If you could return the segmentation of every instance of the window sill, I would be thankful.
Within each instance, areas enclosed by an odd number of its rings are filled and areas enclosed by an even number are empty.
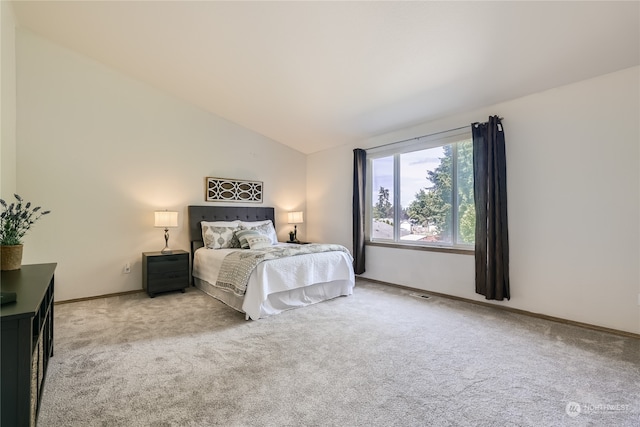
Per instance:
[[[470,255],[475,255],[475,249],[465,249],[449,247],[414,245],[382,242],[378,242],[366,241],[364,246],[372,246],[399,249],[417,250],[419,251],[436,252],[453,254]]]

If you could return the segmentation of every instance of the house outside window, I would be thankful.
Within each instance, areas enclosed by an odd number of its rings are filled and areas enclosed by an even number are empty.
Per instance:
[[[470,128],[464,128],[392,144],[368,150],[369,171],[368,182],[373,184],[369,187],[368,218],[368,241],[409,245],[448,247],[473,250],[475,231],[475,213],[473,193],[473,148]]]

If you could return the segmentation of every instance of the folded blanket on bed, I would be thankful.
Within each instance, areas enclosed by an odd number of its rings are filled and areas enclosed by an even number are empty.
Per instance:
[[[215,286],[232,291],[235,295],[242,296],[245,294],[248,281],[251,274],[255,267],[261,262],[276,259],[292,256],[323,252],[336,251],[340,251],[345,252],[350,255],[349,251],[342,245],[332,244],[308,244],[306,245],[276,246],[263,249],[234,251],[225,257],[221,266]]]

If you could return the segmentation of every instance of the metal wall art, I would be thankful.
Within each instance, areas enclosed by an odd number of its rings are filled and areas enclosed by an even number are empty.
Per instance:
[[[206,177],[205,201],[212,202],[245,202],[262,203],[263,189],[263,182],[259,181],[251,181],[210,177]]]

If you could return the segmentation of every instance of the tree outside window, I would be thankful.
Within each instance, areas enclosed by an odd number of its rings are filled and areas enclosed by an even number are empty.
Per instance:
[[[391,156],[372,159],[372,176],[375,187],[372,197],[371,216],[371,240],[391,240],[402,243],[426,245],[465,246],[473,245],[475,232],[475,213],[473,191],[473,150],[470,135],[465,135],[454,142],[427,148],[395,153]],[[394,188],[398,194],[397,207],[393,203]],[[399,223],[394,224],[394,218],[398,219]]]

